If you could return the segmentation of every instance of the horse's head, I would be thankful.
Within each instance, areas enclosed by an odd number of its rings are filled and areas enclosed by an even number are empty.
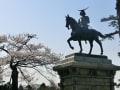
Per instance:
[[[70,22],[70,18],[68,14],[66,17],[66,26],[68,29],[69,31],[70,27],[69,29]]]
[[[73,18],[68,15],[66,17],[66,26],[68,29],[68,30],[71,28],[73,30],[80,28],[79,25],[74,18]],[[69,27],[70,25],[70,28]]]

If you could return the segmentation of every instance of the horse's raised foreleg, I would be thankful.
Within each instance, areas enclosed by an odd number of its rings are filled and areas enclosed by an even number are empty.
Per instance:
[[[80,47],[80,53],[82,53],[83,49],[82,50],[82,45],[80,39],[78,42]]]
[[[89,54],[91,54],[93,46],[93,40],[89,40],[90,45],[90,49]]]
[[[101,41],[98,39],[94,40],[99,44],[101,51],[101,56],[103,53],[103,49]]]
[[[71,45],[70,41],[73,40],[71,36],[67,41],[69,45],[70,48],[73,49],[75,48]]]

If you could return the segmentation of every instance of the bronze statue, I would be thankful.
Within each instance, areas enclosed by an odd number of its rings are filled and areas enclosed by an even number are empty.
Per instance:
[[[66,27],[69,29],[71,28],[72,29],[71,36],[67,41],[71,49],[75,49],[74,48],[71,44],[70,42],[71,40],[76,41],[78,41],[80,48],[80,52],[81,54],[83,49],[82,48],[81,40],[88,40],[90,44],[90,49],[89,53],[90,55],[93,47],[93,41],[95,40],[99,45],[101,50],[101,54],[103,54],[103,49],[101,41],[99,39],[99,35],[101,38],[105,38],[105,36],[99,32],[93,29],[85,30],[83,30],[85,29],[81,27],[76,21],[76,20],[68,15],[66,17]],[[70,26],[70,28],[68,27]]]
[[[90,22],[89,17],[87,16],[85,11],[87,8],[86,9],[78,10],[79,12],[80,10],[80,16],[81,16],[79,20],[78,19],[78,23],[80,26],[81,27],[86,30],[88,30],[88,26],[90,25],[88,25]]]

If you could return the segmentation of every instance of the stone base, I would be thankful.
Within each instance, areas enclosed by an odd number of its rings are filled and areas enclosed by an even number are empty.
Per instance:
[[[92,55],[84,54],[74,53],[76,54],[67,55],[63,61],[58,65],[54,67],[54,70],[57,71],[60,76],[61,81],[60,84],[61,90],[114,90],[114,77],[116,70],[120,70],[120,66],[116,66],[111,63],[113,62],[106,57],[108,56]]]

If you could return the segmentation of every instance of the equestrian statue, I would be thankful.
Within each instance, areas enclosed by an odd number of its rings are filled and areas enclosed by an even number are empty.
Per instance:
[[[91,54],[93,46],[93,41],[96,41],[99,45],[101,50],[101,54],[100,52],[101,56],[103,53],[103,49],[102,44],[100,39],[99,41],[99,37],[103,38],[104,39],[107,37],[98,31],[94,29],[88,29],[88,28],[87,24],[84,23],[84,26],[82,23],[81,25],[73,18],[68,15],[66,17],[66,27],[69,29],[67,30],[71,29],[72,30],[71,35],[71,36],[67,41],[71,49],[75,49],[74,48],[71,44],[70,42],[71,40],[76,41],[78,41],[80,48],[80,53],[82,53],[82,51],[83,51],[81,42],[82,40],[87,41],[89,41],[90,47],[89,55],[90,54]],[[85,12],[83,11],[81,11],[81,14],[85,14]],[[86,18],[85,20],[87,20]],[[89,22],[85,22],[87,23]]]

